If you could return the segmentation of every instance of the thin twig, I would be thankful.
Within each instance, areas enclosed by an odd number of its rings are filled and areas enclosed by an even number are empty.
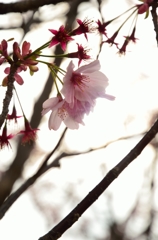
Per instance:
[[[53,150],[48,154],[38,171],[31,177],[20,187],[6,199],[4,203],[1,205],[0,210],[0,219],[2,219],[5,214],[12,205],[19,197],[23,193],[36,181],[39,177],[40,176],[48,170],[47,165],[47,163],[50,158],[54,153],[61,145],[61,141],[62,142],[64,137],[67,130],[67,128],[66,127],[60,138],[57,144]],[[53,161],[55,162],[51,163],[51,167],[59,167],[59,161]]]

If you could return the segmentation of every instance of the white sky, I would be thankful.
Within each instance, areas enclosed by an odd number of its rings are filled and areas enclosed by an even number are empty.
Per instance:
[[[140,16],[138,23],[136,35],[139,39],[136,45],[129,45],[127,55],[121,57],[116,54],[116,49],[108,46],[104,45],[100,58],[102,69],[109,79],[109,84],[108,93],[112,94],[116,96],[116,100],[112,102],[100,99],[97,101],[97,105],[93,113],[85,119],[86,126],[77,131],[69,131],[66,137],[65,149],[84,151],[92,147],[96,148],[101,146],[108,142],[123,136],[144,132],[148,127],[148,122],[151,117],[152,111],[157,111],[158,101],[157,86],[157,49],[151,17],[144,21],[144,16]],[[61,168],[52,170],[43,177],[39,181],[33,189],[38,194],[38,188],[50,181],[55,187],[53,198],[50,193],[45,193],[48,202],[55,206],[62,201],[62,192],[67,190],[66,185],[73,184],[77,186],[75,191],[79,191],[78,195],[80,200],[100,181],[103,175],[101,169],[101,165],[105,167],[104,174],[120,161],[140,139],[139,136],[129,141],[124,140],[111,144],[108,148],[93,153],[89,155],[84,155],[80,157],[74,157],[67,160],[62,160]],[[51,225],[47,226],[41,213],[40,214],[33,201],[30,190],[28,193],[22,195],[0,223],[0,237],[4,240],[12,239],[21,240],[36,239],[47,231],[48,231]],[[144,173],[148,168],[154,156],[153,148],[149,146],[143,152],[139,158],[130,166],[125,171],[109,188],[108,192],[112,197],[112,207],[114,216],[121,221],[127,216],[130,208],[135,202],[137,194],[142,184]],[[17,86],[21,101],[28,117],[32,114],[30,108],[37,97],[34,90],[38,88],[41,92],[45,80],[48,74],[47,68],[41,66],[40,71],[30,78],[28,73],[23,74],[25,82],[23,86]],[[36,152],[40,155],[49,152],[55,144],[63,128],[56,132],[50,131],[47,126],[49,114],[43,118],[38,137]],[[38,47],[45,42],[51,37],[48,28],[59,28],[62,19],[55,19],[54,21],[39,25],[28,34],[25,39],[31,42],[32,48]],[[14,153],[14,144],[12,141],[13,151],[2,151],[0,154],[2,169],[5,169],[11,160]],[[32,174],[39,164],[38,159],[30,159],[30,163],[26,165],[26,169],[23,177],[26,178]],[[82,18],[87,17],[96,17],[97,14],[93,6],[90,12],[86,4],[79,7],[82,12]],[[14,36],[16,41],[20,41],[21,31],[1,31],[1,36],[7,39]],[[119,7],[112,8],[114,16],[127,9],[127,5],[121,4],[119,0]],[[108,6],[103,8],[106,18],[109,19],[111,14],[110,7],[114,2],[110,1]],[[96,38],[89,36],[89,45],[92,50],[96,48]],[[66,213],[70,212],[72,205],[67,207],[62,205],[62,210],[60,214],[64,217]],[[100,213],[99,207],[105,199],[102,196],[97,202],[94,208]],[[69,230],[71,234],[67,233],[62,239],[73,239],[73,230]],[[96,224],[96,232],[102,231],[102,227],[93,220],[91,224]],[[85,213],[85,220],[89,215],[93,218],[90,210]],[[2,16],[3,22],[7,21],[8,16]],[[69,61],[64,61],[62,67],[66,67]],[[85,39],[81,36],[79,40],[86,44]],[[78,222],[75,226],[74,231],[76,231]],[[29,97],[25,94],[29,90]],[[83,184],[78,184],[79,181],[83,181]],[[6,231],[9,225],[11,230]],[[68,49],[73,49],[69,44]],[[30,91],[30,85],[33,92]]]

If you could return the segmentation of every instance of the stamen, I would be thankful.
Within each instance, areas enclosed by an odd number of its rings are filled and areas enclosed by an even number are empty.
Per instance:
[[[65,108],[63,106],[59,109],[58,110],[58,116],[64,121],[68,114]]]
[[[87,83],[91,81],[90,80],[89,76],[79,74],[75,73],[73,73],[71,80],[73,82],[74,86],[76,86],[82,91],[84,91],[84,88],[87,87]]]

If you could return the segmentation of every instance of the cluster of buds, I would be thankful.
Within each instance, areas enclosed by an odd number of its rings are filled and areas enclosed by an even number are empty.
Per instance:
[[[108,43],[111,45],[115,45],[121,54],[126,52],[126,47],[130,41],[136,42],[135,34],[136,28],[137,17],[139,14],[146,13],[146,17],[153,0],[143,0],[141,4],[138,4],[125,12],[126,13],[133,9],[133,11],[121,25],[117,31],[110,37],[108,37],[107,30],[107,26],[122,15],[103,23],[100,20],[94,21],[87,19],[83,21],[77,18],[78,27],[77,27],[71,31],[67,31],[63,24],[58,30],[52,29],[48,29],[53,35],[50,41],[33,51],[30,50],[30,43],[25,41],[23,42],[21,50],[17,42],[13,42],[13,53],[11,57],[8,53],[8,44],[12,39],[7,40],[2,40],[0,46],[0,65],[7,62],[10,66],[6,67],[4,71],[7,75],[2,82],[2,86],[10,87],[10,76],[12,68],[14,67],[13,86],[9,91],[15,90],[22,112],[22,117],[24,118],[24,130],[19,131],[17,134],[23,134],[22,141],[24,143],[36,140],[36,134],[38,129],[32,129],[29,122],[26,117],[15,88],[14,83],[15,82],[21,85],[24,83],[20,73],[29,69],[31,75],[38,70],[37,64],[40,62],[47,65],[51,73],[54,80],[57,92],[56,97],[48,98],[43,104],[42,116],[51,111],[48,124],[49,129],[57,130],[60,126],[62,121],[69,129],[78,129],[80,124],[84,125],[84,121],[83,121],[85,114],[89,114],[93,110],[97,98],[101,97],[110,100],[115,100],[113,96],[106,94],[105,90],[108,85],[108,79],[100,70],[100,65],[99,60],[92,60],[90,55],[86,54],[90,51],[81,45],[82,44],[77,43],[77,51],[74,52],[64,53],[69,42],[73,41],[75,36],[78,35],[83,34],[88,41],[88,33],[92,33],[96,31],[100,33],[102,38],[106,36],[107,40],[102,40],[101,44]],[[0,148],[6,146],[10,146],[9,140],[15,136],[14,134],[7,135],[7,122],[13,120],[17,124],[17,119],[21,116],[17,116],[15,105],[14,105],[11,114],[6,114],[3,122],[4,126],[2,130],[2,134],[0,136]],[[71,59],[66,71],[52,63],[40,60],[40,57],[56,57],[74,58],[78,58],[78,67],[75,71],[75,66]],[[135,19],[131,33],[127,36],[125,36],[125,40],[121,48],[119,44],[114,42],[120,30],[127,21],[135,13]],[[58,44],[60,44],[63,54],[57,55],[45,55],[42,53],[43,49],[52,47]],[[87,60],[91,62],[80,67],[80,63]],[[63,79],[59,79],[58,72],[64,74]],[[57,79],[62,83],[62,87],[60,90],[59,88]],[[9,106],[5,105],[6,99],[4,99],[4,103],[3,110]],[[5,114],[1,114],[0,118]]]
[[[8,49],[8,43],[6,40],[2,40],[0,46],[0,54],[1,52],[0,60],[0,64],[7,62],[11,65],[14,63],[17,67],[17,68],[16,72],[14,76],[15,80],[18,84],[22,85],[24,82],[22,78],[19,74],[22,71],[26,71],[28,67],[30,70],[30,72],[31,76],[34,72],[38,71],[38,67],[36,65],[39,63],[35,60],[37,57],[38,56],[30,54],[33,52],[30,49],[30,43],[25,41],[24,41],[22,46],[22,50],[20,50],[20,48],[17,42],[14,42],[13,45],[13,57],[11,58],[8,54],[7,47]],[[7,86],[8,78],[8,76],[6,76],[3,81],[2,84],[3,86]],[[4,71],[7,75],[10,73],[10,67],[6,67]]]

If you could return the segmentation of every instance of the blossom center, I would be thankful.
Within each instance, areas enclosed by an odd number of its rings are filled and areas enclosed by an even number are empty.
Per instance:
[[[65,108],[64,107],[63,105],[62,107],[58,109],[58,116],[64,121],[66,118],[68,114]]]
[[[90,80],[89,76],[83,75],[77,73],[73,73],[71,79],[72,82],[74,86],[76,86],[82,91],[84,91],[84,88],[87,87],[87,83],[91,81]]]

